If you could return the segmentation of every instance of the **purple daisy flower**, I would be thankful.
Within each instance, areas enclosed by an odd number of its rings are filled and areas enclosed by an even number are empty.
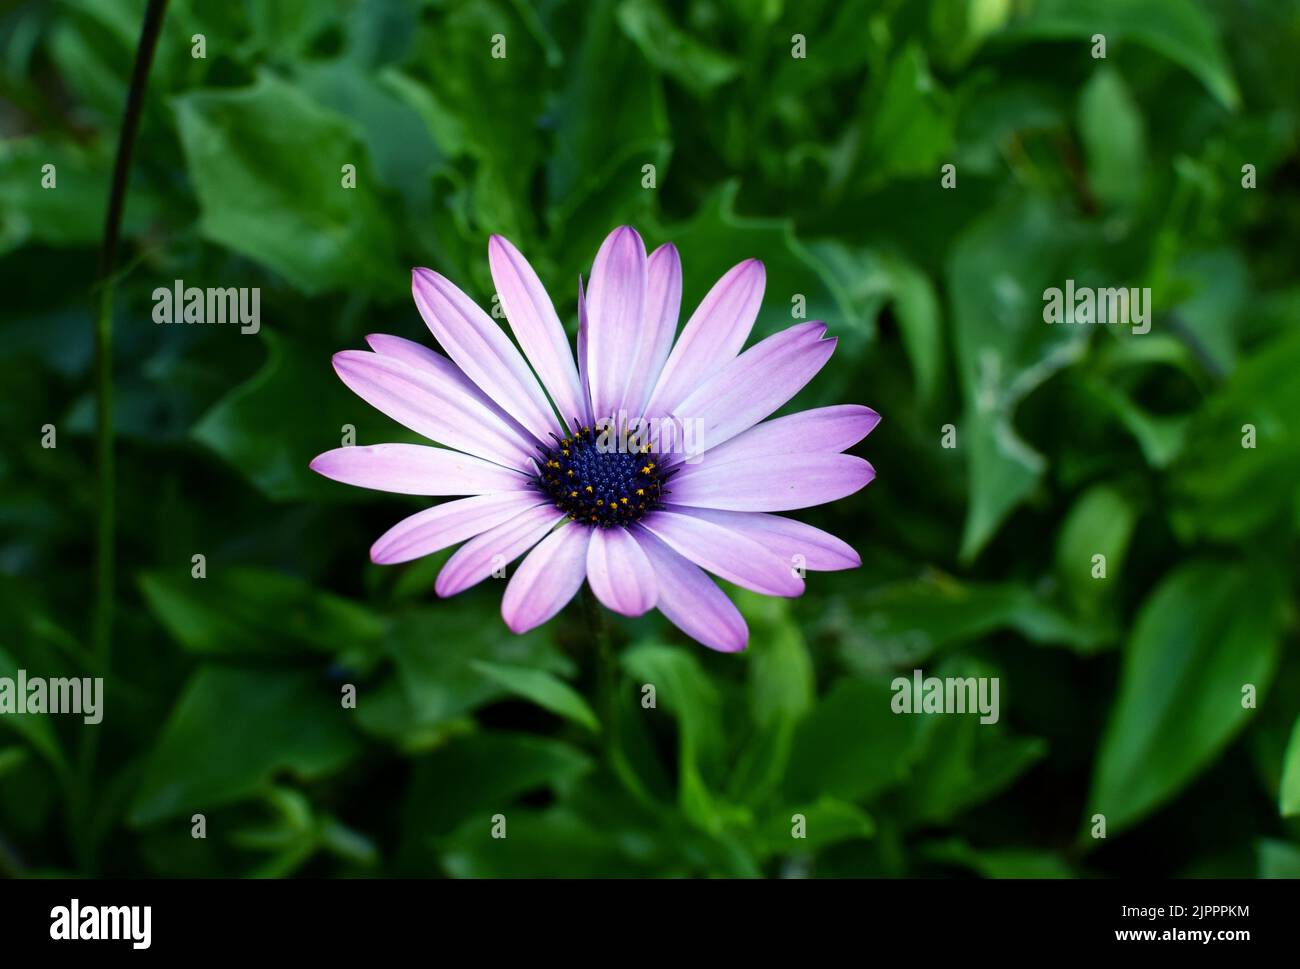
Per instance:
[[[766,421],[825,365],[835,346],[822,322],[801,322],[742,351],[758,313],[765,285],[764,265],[752,258],[732,268],[711,288],[674,343],[681,298],[681,260],[671,243],[648,255],[637,231],[623,226],[607,237],[597,254],[585,296],[580,283],[577,364],[551,300],[528,262],[506,239],[493,235],[488,246],[491,273],[520,352],[494,320],[446,278],[426,268],[412,271],[416,307],[447,356],[398,336],[370,335],[369,350],[336,353],[333,366],[347,386],[393,420],[446,447],[394,444],[342,447],[316,456],[310,467],[329,478],[359,487],[422,496],[463,496],[412,515],[389,529],[370,550],[379,565],[409,561],[461,543],[435,580],[438,596],[454,596],[527,553],[507,584],[501,607],[505,623],[518,634],[546,622],[563,608],[586,580],[598,600],[615,612],[634,617],[656,607],[685,634],[718,651],[740,651],[749,634],[740,612],[706,572],[762,594],[800,596],[804,570],[838,570],[860,566],[860,556],[844,542],[821,530],[777,513],[838,500],[864,487],[875,475],[868,461],[842,453],[874,429],[880,415],[860,405],[827,406]]]

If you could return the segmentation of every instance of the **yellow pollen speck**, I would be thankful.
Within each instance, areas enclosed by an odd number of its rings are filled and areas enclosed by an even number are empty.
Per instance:
[[[585,487],[585,491],[588,493],[593,493],[594,491],[593,486],[589,485]]]
[[[622,504],[627,504],[628,502],[628,498],[623,496],[620,500]]]
[[[645,488],[638,488],[635,493],[639,496],[644,496],[645,492]]]
[[[603,507],[604,503],[603,499],[598,499],[595,504],[599,507]]]
[[[649,462],[641,469],[641,473],[646,474],[650,474],[653,470],[655,466],[653,462]]]

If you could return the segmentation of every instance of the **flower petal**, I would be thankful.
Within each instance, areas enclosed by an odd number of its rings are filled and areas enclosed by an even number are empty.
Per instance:
[[[444,358],[429,350],[441,363],[427,361],[418,367],[397,357],[351,349],[333,355],[333,366],[342,381],[357,395],[390,418],[433,441],[518,470],[527,470],[535,455],[525,431],[506,416]]]
[[[587,338],[587,365],[592,397],[593,417],[598,420],[616,414],[622,403],[629,376],[636,362],[642,326],[647,281],[646,256],[643,241],[633,228],[624,226],[611,233],[599,249],[593,267],[586,300],[586,311],[590,326]]]
[[[311,461],[311,469],[331,479],[355,486],[394,493],[429,496],[472,495],[525,490],[528,486],[527,476],[473,456],[441,448],[399,443],[365,446],[347,446],[322,453]]]
[[[435,592],[441,597],[450,597],[476,584],[511,562],[540,541],[563,514],[551,505],[547,504],[526,511],[468,541],[453,553],[441,570],[435,583]]]
[[[772,514],[685,507],[668,504],[668,509],[709,521],[754,540],[796,568],[801,564],[809,571],[834,571],[858,567],[862,563],[860,557],[854,549],[834,535],[797,520]]]
[[[466,386],[474,388],[484,399],[488,399],[448,358],[425,345],[396,335],[375,333],[367,335],[365,339],[371,350],[382,355],[395,358],[416,367],[457,374]]]
[[[843,451],[857,443],[870,433],[880,421],[879,415],[873,409],[860,405],[836,405],[803,411],[763,422],[745,431],[719,446],[705,452],[704,460],[720,462],[812,452],[834,453]]]
[[[672,347],[680,310],[682,281],[680,257],[674,245],[664,244],[651,254],[647,263],[647,285],[643,324],[637,358],[630,373],[623,405],[631,418],[641,416],[650,393],[656,383]]]
[[[415,268],[412,275],[413,296],[423,319],[448,355],[477,386],[540,441],[549,441],[550,434],[561,430],[549,403],[524,359],[500,327],[466,295],[443,276],[428,269]]]
[[[678,628],[707,647],[724,652],[739,652],[747,646],[748,628],[739,611],[722,590],[700,568],[681,556],[643,528],[635,526],[634,534],[654,569],[658,591],[657,608]]]
[[[377,564],[394,564],[414,560],[467,540],[514,517],[522,512],[547,502],[545,496],[530,491],[516,491],[474,496],[443,503],[410,516],[397,523],[375,541],[370,550],[371,560]]]
[[[705,381],[673,410],[679,420],[698,421],[696,440],[704,450],[716,447],[761,421],[792,398],[826,363],[835,347],[835,339],[822,339],[826,326],[818,321],[792,326],[764,340],[747,350]]]
[[[855,456],[842,454],[806,453],[781,455],[777,461],[765,456],[723,462],[711,461],[706,457],[700,464],[687,466],[672,478],[668,489],[672,503],[687,506],[757,512],[790,510],[815,506],[842,498],[859,490],[874,478],[876,472],[868,462]]]
[[[594,423],[591,412],[591,395],[589,374],[587,345],[590,330],[586,308],[586,302],[582,279],[579,275],[578,291],[578,331],[576,341],[577,359],[584,398],[586,403],[585,414],[589,425]]]
[[[754,258],[736,265],[718,280],[689,319],[663,367],[646,409],[648,416],[660,416],[670,413],[707,378],[734,359],[748,338],[760,308],[765,287],[765,270],[763,264]]]
[[[588,548],[592,529],[572,524],[562,524],[531,550],[510,579],[503,597],[501,608],[503,618],[513,633],[520,634],[543,624],[560,611],[577,592],[586,576]]]
[[[587,579],[597,598],[610,610],[628,616],[640,616],[655,605],[657,593],[654,570],[638,542],[624,527],[594,528],[587,555]]]
[[[752,539],[701,518],[667,510],[659,510],[647,516],[641,524],[675,551],[701,567],[733,583],[760,593],[788,597],[801,595],[804,588],[803,580],[792,569],[790,564]]]
[[[579,377],[563,326],[544,287],[528,262],[509,241],[497,234],[489,239],[489,262],[492,276],[508,321],[519,344],[555,405],[563,422],[583,421],[587,415]]]

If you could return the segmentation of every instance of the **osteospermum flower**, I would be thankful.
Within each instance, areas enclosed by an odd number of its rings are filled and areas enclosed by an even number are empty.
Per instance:
[[[839,538],[775,512],[814,506],[853,494],[875,476],[866,460],[842,453],[872,431],[880,416],[863,405],[830,406],[765,421],[822,369],[836,345],[821,322],[798,323],[742,351],[758,313],[765,285],[764,265],[752,258],[732,268],[711,289],[675,340],[681,296],[681,266],[675,246],[665,244],[648,256],[636,230],[622,226],[603,241],[584,297],[580,281],[577,363],[551,301],[531,266],[505,238],[493,236],[489,244],[490,271],[520,352],[497,323],[450,281],[427,268],[413,270],[413,295],[421,315],[447,356],[395,335],[369,335],[370,351],[343,351],[334,357],[335,370],[350,388],[379,411],[444,447],[395,443],[341,448],[317,456],[310,466],[325,477],[361,487],[421,496],[461,496],[403,519],[373,543],[371,560],[382,565],[409,561],[461,543],[435,580],[438,596],[454,596],[527,553],[505,587],[501,612],[511,631],[522,633],[551,619],[587,581],[598,600],[615,612],[634,617],[656,607],[687,635],[716,650],[739,651],[747,644],[748,630],[738,610],[706,572],[756,592],[779,596],[801,595],[804,571],[858,567],[859,555]]]

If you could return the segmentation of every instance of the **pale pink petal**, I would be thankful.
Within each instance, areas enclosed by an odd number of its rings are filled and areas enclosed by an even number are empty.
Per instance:
[[[811,571],[835,571],[859,567],[862,561],[855,550],[837,537],[803,522],[772,514],[685,507],[669,504],[666,509],[707,520],[755,541],[780,557],[794,568],[800,565]]]
[[[666,510],[658,510],[649,515],[640,523],[675,551],[701,567],[727,580],[760,593],[788,597],[801,595],[804,588],[803,579],[792,570],[791,564],[755,541],[704,519]]]
[[[528,510],[472,539],[460,547],[446,562],[436,579],[435,590],[440,597],[450,597],[476,584],[507,565],[544,538],[554,524],[563,517],[563,513],[548,504]]]
[[[587,572],[587,551],[593,529],[566,523],[559,526],[528,553],[510,579],[502,600],[502,615],[508,627],[518,635],[547,622],[569,602],[581,586]]]
[[[518,470],[528,470],[535,452],[525,431],[503,414],[447,361],[431,351],[445,366],[428,362],[418,366],[397,357],[365,351],[351,350],[334,354],[332,365],[343,382],[357,395],[385,415],[428,439]]]
[[[705,460],[719,463],[750,458],[774,458],[781,455],[812,452],[840,453],[857,443],[870,433],[880,421],[879,415],[873,409],[860,405],[836,405],[803,411],[763,422],[739,434],[728,441],[706,452]]]
[[[492,235],[489,242],[489,264],[502,306],[519,344],[555,405],[562,420],[567,423],[582,422],[587,414],[578,374],[565,332],[548,294],[531,266],[509,241],[498,235]]]
[[[472,495],[526,490],[530,480],[524,475],[476,457],[451,450],[413,444],[391,443],[367,446],[348,446],[322,453],[312,460],[309,467],[326,477],[350,485],[394,493],[429,496]]]
[[[474,496],[444,503],[414,514],[397,523],[373,543],[370,558],[377,564],[394,564],[414,560],[467,540],[549,500],[544,496],[531,490]]]
[[[615,612],[629,616],[640,616],[655,605],[657,593],[654,571],[639,544],[626,529],[619,527],[593,529],[587,557],[587,579],[596,597],[608,608]]]
[[[674,551],[641,526],[635,526],[633,532],[654,569],[659,592],[656,608],[685,633],[709,648],[725,652],[738,652],[745,648],[748,638],[747,626],[739,611],[726,595],[704,571]]]
[[[624,226],[609,234],[597,253],[586,298],[586,312],[590,323],[587,338],[587,365],[592,397],[593,416],[598,420],[616,414],[623,400],[629,376],[636,361],[644,310],[647,275],[645,245],[634,229]]]
[[[591,395],[589,374],[587,345],[590,329],[586,309],[586,300],[581,276],[579,276],[578,311],[578,331],[576,340],[577,356],[581,384],[586,408],[584,412],[589,427],[594,424],[591,409]]]
[[[751,259],[738,264],[721,277],[705,297],[689,320],[666,362],[650,397],[646,415],[661,416],[678,410],[678,405],[706,379],[712,376],[735,358],[748,338],[760,308],[765,286],[765,270],[761,262]]]
[[[623,404],[630,418],[641,417],[651,390],[655,385],[671,349],[680,310],[682,279],[680,258],[675,246],[666,243],[651,254],[647,263],[647,285],[643,327],[640,335],[637,358],[630,374]]]
[[[822,338],[826,327],[818,321],[792,326],[760,342],[737,357],[693,391],[673,412],[679,420],[696,422],[698,444],[704,450],[716,447],[758,423],[791,399],[824,365],[833,351],[836,341]]]
[[[861,489],[874,478],[874,469],[863,459],[847,454],[804,453],[781,455],[778,460],[763,456],[725,462],[711,461],[707,454],[700,464],[686,465],[671,480],[669,487],[672,502],[681,505],[755,512],[783,511],[811,507],[840,499]]]
[[[412,274],[412,288],[415,301],[423,319],[448,355],[480,389],[540,441],[549,442],[551,433],[562,430],[549,403],[523,357],[498,325],[466,295],[439,273],[417,267]]]

